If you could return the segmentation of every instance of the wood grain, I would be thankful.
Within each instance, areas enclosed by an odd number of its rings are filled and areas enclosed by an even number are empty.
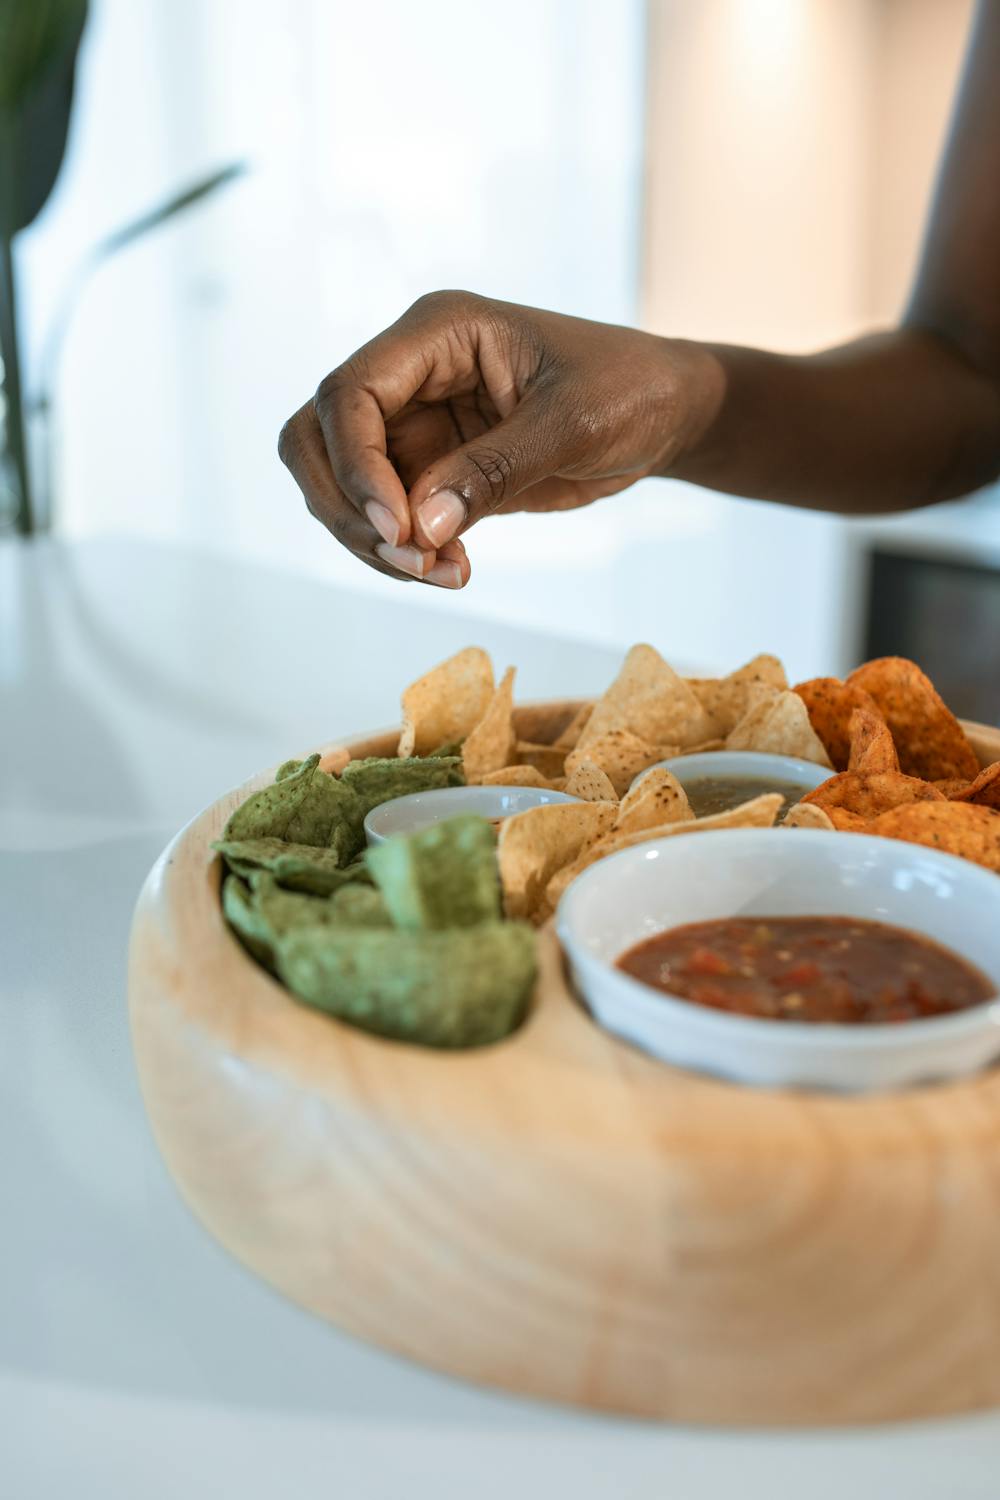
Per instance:
[[[671,1421],[740,1424],[856,1423],[931,1416],[1000,1404],[1000,1070],[956,1084],[861,1098],[750,1090],[664,1066],[601,1032],[567,991],[553,934],[541,934],[542,974],[530,1019],[512,1039],[486,1049],[448,1055],[377,1039],[301,1006],[246,956],[220,918],[218,863],[209,850],[232,809],[266,774],[221,800],[180,833],[151,872],[135,914],[130,963],[131,1025],[143,1092],[158,1144],[191,1210],[234,1255],[295,1301],[357,1335],[446,1372],[520,1393]],[[519,711],[522,738],[552,737],[576,705],[562,704]],[[970,726],[983,763],[1000,757],[1000,732]],[[393,736],[353,742],[356,755],[392,751]]]

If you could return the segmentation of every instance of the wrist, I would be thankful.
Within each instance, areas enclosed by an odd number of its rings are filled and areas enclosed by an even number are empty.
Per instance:
[[[683,477],[681,470],[702,451],[708,441],[722,407],[726,392],[727,379],[724,365],[712,347],[696,341],[665,338],[661,340],[669,372],[665,418],[666,438],[662,452],[653,471],[660,477]]]

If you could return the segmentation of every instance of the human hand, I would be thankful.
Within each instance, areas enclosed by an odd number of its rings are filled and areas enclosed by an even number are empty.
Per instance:
[[[718,397],[719,374],[710,353],[697,345],[458,292],[439,292],[420,298],[400,319],[324,378],[315,395],[284,425],[278,451],[302,490],[310,510],[355,556],[384,573],[457,589],[467,583],[471,568],[460,537],[484,516],[516,510],[572,509],[625,489],[645,475],[664,472],[710,422]]]

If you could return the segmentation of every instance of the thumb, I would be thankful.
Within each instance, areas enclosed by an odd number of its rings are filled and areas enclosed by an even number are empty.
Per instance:
[[[563,460],[563,443],[553,436],[555,430],[546,410],[548,403],[542,395],[529,395],[505,418],[479,436],[451,451],[422,472],[409,494],[414,529],[413,540],[418,547],[437,549],[528,487],[555,473]]]

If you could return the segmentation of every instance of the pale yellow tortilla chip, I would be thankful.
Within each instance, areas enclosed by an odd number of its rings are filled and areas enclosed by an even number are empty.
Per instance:
[[[398,749],[399,757],[428,754],[441,745],[465,738],[485,714],[494,690],[493,668],[489,655],[479,647],[468,647],[437,666],[409,686],[402,695],[403,724]]]
[[[478,784],[486,786],[502,786],[525,787],[553,790],[560,789],[533,766],[519,765],[510,765],[495,771],[483,774],[479,779]]]
[[[800,802],[791,807],[785,817],[783,826],[794,828],[808,828],[835,831],[835,825],[830,816],[824,808],[815,804]]]
[[[574,860],[555,872],[546,886],[544,911],[554,910],[561,896],[572,880],[597,861],[621,850],[678,834],[699,833],[728,828],[764,828],[773,826],[784,799],[780,793],[766,793],[728,811],[698,819],[693,818],[629,832],[610,831],[598,837],[582,848]]]
[[[831,765],[826,749],[812,728],[806,706],[798,694],[786,690],[772,699],[758,702],[733,729],[726,741],[727,749],[752,751],[797,757],[826,767]]]
[[[514,752],[517,763],[531,765],[548,777],[555,777],[564,774],[565,751],[555,746],[534,743],[527,741],[517,741]]]
[[[511,817],[501,824],[497,854],[506,913],[509,918],[536,919],[544,899],[545,889],[554,872],[574,859],[582,846],[590,839],[598,837],[612,825],[617,811],[617,804],[578,802],[545,805]]]
[[[660,752],[660,760],[672,760],[683,754],[707,754],[712,750],[724,750],[727,742],[717,737],[713,739],[704,739],[695,745],[685,745],[684,750],[676,744],[672,751],[669,745]]]
[[[567,753],[575,748],[584,729],[593,711],[593,703],[584,703],[576,712],[567,726],[553,742],[554,748],[560,749]]]
[[[631,833],[647,827],[661,826],[666,823],[688,820],[694,817],[686,792],[676,776],[664,768],[656,767],[643,774],[622,799],[614,827],[616,833]]]
[[[726,736],[753,706],[788,688],[787,676],[780,660],[774,656],[761,654],[737,670],[720,679],[686,679],[716,726],[716,734]]]
[[[580,745],[565,758],[566,776],[571,776],[578,766],[585,762],[595,764],[607,775],[619,796],[624,795],[637,775],[658,760],[670,758],[677,753],[677,746],[661,747],[649,744],[628,730],[620,729],[608,733],[584,746]]]
[[[509,666],[495,690],[484,715],[465,738],[462,750],[463,770],[468,784],[477,784],[485,774],[513,764],[516,740],[513,722],[513,688],[515,669]]]
[[[640,644],[631,648],[616,679],[597,703],[579,739],[577,749],[589,746],[612,731],[625,730],[651,744],[687,746],[709,738],[718,733],[710,717],[691,688],[650,645]]]
[[[587,802],[618,801],[618,793],[606,773],[598,766],[588,759],[583,759],[566,779],[565,789],[568,794]]]

